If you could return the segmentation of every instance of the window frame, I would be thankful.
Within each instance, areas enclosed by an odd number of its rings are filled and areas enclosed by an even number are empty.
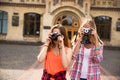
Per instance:
[[[0,34],[5,35],[7,35],[7,31],[8,23],[8,13],[4,11],[2,11],[0,10],[1,17],[0,18],[0,24],[1,22],[0,27],[1,25],[0,30]],[[5,21],[5,25],[4,23]],[[4,33],[4,31],[5,31],[5,32]]]
[[[96,25],[98,34],[102,40],[109,41],[111,40],[111,24],[112,18],[108,16],[98,16],[94,18]],[[99,18],[99,20],[96,19]],[[100,19],[101,19],[101,20],[100,21]]]
[[[40,36],[40,26],[41,22],[40,24],[41,15],[36,13],[25,13],[24,16],[24,26],[23,35],[26,36],[32,36],[30,37],[36,36],[36,37]],[[29,16],[32,15],[31,17]],[[33,17],[33,15],[34,15],[34,16]],[[32,19],[33,19],[33,20],[32,21]],[[31,26],[32,25],[34,26]],[[26,26],[26,27],[25,28],[25,26]],[[31,32],[31,30],[32,30],[32,31]]]

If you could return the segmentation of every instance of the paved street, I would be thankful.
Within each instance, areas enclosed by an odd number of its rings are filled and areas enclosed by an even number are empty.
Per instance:
[[[0,80],[40,80],[41,74],[42,74],[42,70],[43,68],[41,63],[37,62],[36,57],[38,55],[40,48],[39,50],[39,46],[33,45],[23,45],[7,44],[0,44]],[[102,73],[101,74],[102,80],[120,80],[120,50],[116,49],[118,50],[112,49],[107,49],[107,47],[104,51],[104,59],[101,64],[102,65],[101,68]],[[69,76],[67,73],[67,79],[69,80]]]

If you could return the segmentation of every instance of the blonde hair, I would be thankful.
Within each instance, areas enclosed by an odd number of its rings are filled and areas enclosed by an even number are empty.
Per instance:
[[[96,30],[97,33],[97,30],[96,25],[93,19],[91,18],[84,18],[81,25],[78,30],[78,32],[81,28],[82,27],[87,23],[90,24],[91,27]],[[90,36],[90,40],[94,45],[95,43],[95,39],[93,35]],[[97,36],[99,43],[103,45],[104,44],[102,40],[99,38],[98,33]],[[79,36],[78,34],[77,36]],[[76,36],[76,38],[77,38],[77,37]],[[75,38],[74,39],[75,41]]]

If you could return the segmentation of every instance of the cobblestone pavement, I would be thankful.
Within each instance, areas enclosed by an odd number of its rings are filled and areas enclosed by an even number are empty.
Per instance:
[[[0,80],[40,80],[41,74],[42,74],[42,70],[43,68],[41,63],[37,62],[36,57],[38,55],[40,48],[39,50],[39,46],[31,45],[23,45],[7,44],[0,44]],[[102,65],[101,67],[102,75],[101,73],[102,80],[120,80],[120,50],[105,49],[104,52],[104,59],[101,64]],[[69,80],[69,76],[67,73],[67,80]]]

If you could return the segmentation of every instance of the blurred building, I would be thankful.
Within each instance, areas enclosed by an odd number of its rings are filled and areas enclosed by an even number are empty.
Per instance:
[[[68,38],[71,39],[75,33],[76,33],[79,28],[81,24],[83,19],[86,17],[92,17],[95,21],[97,26],[97,30],[100,37],[104,42],[106,46],[120,46],[120,4],[120,0],[0,0],[0,40],[14,41],[39,42],[39,41],[44,42],[49,32],[52,25],[61,23],[60,24],[64,25],[67,31]]]

